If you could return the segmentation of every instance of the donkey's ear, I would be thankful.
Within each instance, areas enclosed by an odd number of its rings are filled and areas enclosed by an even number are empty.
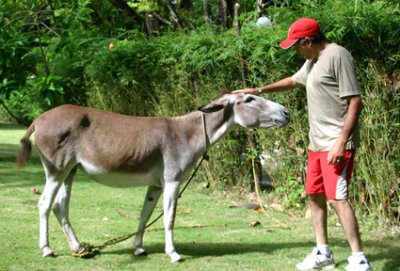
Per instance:
[[[224,105],[220,104],[207,104],[209,105],[202,106],[198,108],[198,110],[203,112],[206,113],[210,113],[219,111],[223,109],[224,107]]]

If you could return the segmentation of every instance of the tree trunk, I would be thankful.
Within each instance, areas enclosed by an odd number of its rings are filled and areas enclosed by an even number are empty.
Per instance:
[[[255,163],[251,165],[254,166],[254,170],[251,171],[253,176],[253,171],[255,174],[250,182],[252,190],[254,189],[255,181],[261,188],[262,174],[262,167],[260,157],[261,151],[258,143],[257,142],[257,138],[254,131],[246,131],[248,141],[251,148],[255,151],[257,155],[253,158]],[[237,2],[234,6],[234,20],[233,24],[236,29],[237,35],[239,38],[241,34],[240,20],[239,22],[240,6]],[[240,65],[241,74],[243,87],[247,87],[246,81],[247,73],[245,64],[241,50],[239,53]]]
[[[163,0],[163,3],[170,13],[172,18],[173,23],[176,27],[181,28],[182,28],[182,24],[180,19],[173,5],[170,0]]]
[[[239,3],[236,3],[234,7],[234,18],[233,25],[236,29],[237,31],[237,35],[240,36],[240,32],[241,28],[239,19],[240,11],[240,7]]]
[[[157,20],[169,26],[172,26],[172,23],[167,19],[163,17],[159,14],[156,12],[151,12],[151,15],[156,18],[159,19]]]
[[[223,28],[228,29],[227,7],[227,3],[226,0],[220,0],[219,3],[217,13],[217,24],[222,26]]]
[[[241,28],[239,19],[240,11],[240,5],[237,3],[236,2],[234,9],[234,22],[233,24],[236,29],[237,35],[239,38],[241,34]],[[243,87],[245,87],[247,86],[246,81],[247,73],[244,61],[242,54],[242,52],[239,52],[240,63],[240,67],[242,80]]]
[[[150,36],[155,36],[158,34],[159,30],[159,26],[158,21],[152,14],[148,13],[147,15],[146,13],[146,19],[145,17],[147,32],[149,35]]]
[[[207,1],[208,0],[203,0],[202,3],[203,1],[203,5],[204,15],[205,23],[207,26],[211,25],[212,21],[211,7],[210,6]]]
[[[256,3],[257,18],[258,17],[260,17],[263,13],[263,0],[257,0]]]
[[[256,2],[257,8],[257,13],[258,17],[265,15],[267,15],[266,9],[270,6],[274,5],[274,7],[277,7],[277,5],[274,1],[270,0],[257,0],[257,4]],[[281,6],[282,7],[287,4],[286,1],[282,1]]]
[[[149,13],[147,14],[146,15],[146,25],[147,33],[148,33],[150,37],[157,36],[160,28],[159,27],[157,18],[154,17],[153,14]]]

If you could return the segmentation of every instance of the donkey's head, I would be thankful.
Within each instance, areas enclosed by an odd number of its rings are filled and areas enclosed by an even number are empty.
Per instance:
[[[280,127],[286,125],[290,119],[289,111],[283,106],[277,103],[265,99],[259,96],[248,94],[239,93],[235,94],[227,94],[207,105],[199,109],[205,113],[217,111],[224,109],[226,115],[230,117],[231,121],[245,128],[266,128],[274,126]]]

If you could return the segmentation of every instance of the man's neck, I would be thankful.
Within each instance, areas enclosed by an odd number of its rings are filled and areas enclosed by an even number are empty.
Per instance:
[[[328,46],[329,46],[330,43],[327,41],[321,41],[323,42],[313,44],[314,50],[315,50],[315,54],[313,58],[314,60],[318,59],[318,58],[323,50]]]

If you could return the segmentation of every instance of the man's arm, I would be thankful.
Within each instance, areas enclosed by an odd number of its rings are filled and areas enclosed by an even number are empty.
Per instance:
[[[294,88],[298,85],[297,84],[292,78],[293,77],[288,77],[273,83],[267,85],[260,88],[249,88],[241,89],[233,91],[233,93],[242,93],[253,94],[258,95],[262,93],[266,93],[279,92],[289,90]]]
[[[328,154],[327,161],[328,159],[328,164],[333,164],[337,161],[341,161],[344,157],[346,149],[346,144],[356,125],[363,106],[361,96],[348,96],[349,103],[348,112],[345,121],[343,129],[339,137],[335,143],[330,150]]]

